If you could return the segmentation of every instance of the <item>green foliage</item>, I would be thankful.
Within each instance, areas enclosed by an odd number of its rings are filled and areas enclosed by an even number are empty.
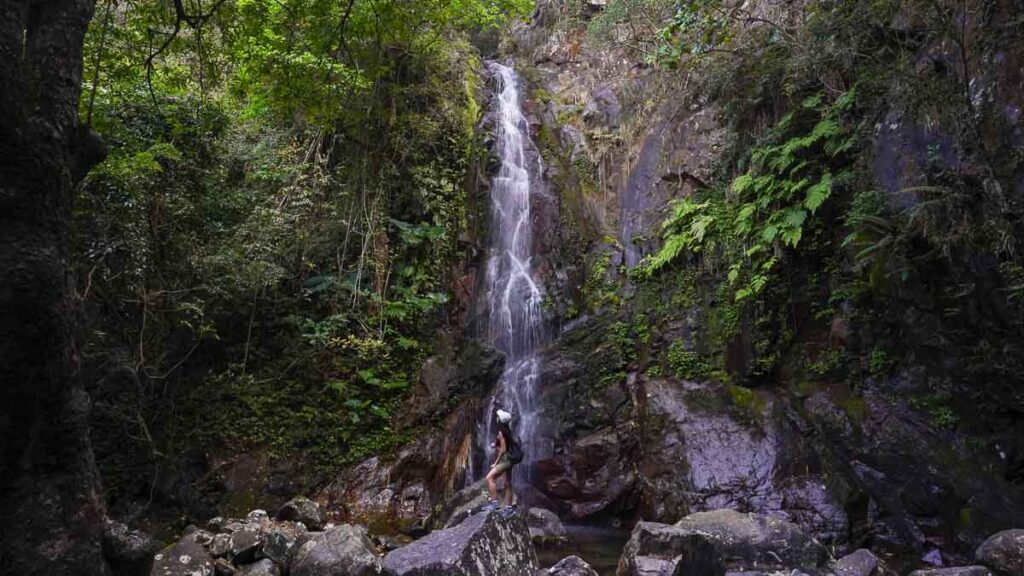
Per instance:
[[[885,350],[875,347],[872,350],[868,359],[868,371],[872,374],[878,375],[887,371],[891,362],[888,355]]]
[[[813,374],[819,377],[824,377],[834,372],[843,365],[843,355],[840,349],[831,348],[820,352],[816,360],[808,364],[807,368]]]
[[[171,458],[191,450],[249,449],[305,459],[310,467],[327,468],[392,449],[409,437],[396,431],[408,390],[424,358],[432,352],[467,223],[466,174],[482,152],[475,130],[480,116],[481,61],[466,39],[469,31],[497,27],[528,12],[532,3],[522,0],[326,2],[229,0],[202,17],[181,21],[170,3],[100,4],[86,43],[82,114],[110,144],[110,156],[86,178],[76,204],[84,294],[90,320],[83,365],[101,407],[93,415],[101,467],[119,457],[126,467],[106,476],[114,486],[152,474],[154,453]]]
[[[672,371],[677,377],[688,380],[698,380],[706,377],[710,373],[710,368],[706,361],[697,353],[687,349],[685,343],[677,340],[670,345],[667,354],[667,362]]]
[[[754,422],[759,418],[765,408],[765,401],[758,397],[757,393],[752,389],[736,385],[727,385],[726,389],[730,402],[738,411],[741,416],[749,421]]]
[[[795,249],[803,237],[809,221],[831,195],[834,182],[850,177],[848,156],[855,140],[848,129],[843,127],[842,118],[855,102],[855,92],[850,90],[827,104],[820,94],[806,98],[794,111],[783,117],[750,152],[747,170],[732,180],[728,190],[710,191],[702,201],[685,198],[676,202],[672,213],[664,223],[664,243],[659,252],[644,262],[644,273],[652,274],[677,260],[683,254],[703,254],[729,261],[728,278],[737,302],[755,297],[765,288],[785,249]]]
[[[666,49],[658,33],[664,22],[673,12],[675,3],[671,0],[611,0],[587,25],[588,36],[600,46],[622,46],[636,51],[650,59],[661,50]]]
[[[940,395],[913,396],[908,401],[914,408],[927,413],[932,425],[939,428],[952,428],[959,422],[959,418],[948,404],[947,400]]]

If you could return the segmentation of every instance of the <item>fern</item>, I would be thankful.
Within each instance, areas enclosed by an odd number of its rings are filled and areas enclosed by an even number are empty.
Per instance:
[[[663,223],[664,244],[661,250],[646,261],[643,270],[649,274],[671,264],[684,254],[708,254],[716,247],[722,247],[721,255],[730,263],[727,276],[737,301],[755,297],[768,285],[783,249],[797,249],[812,218],[829,201],[836,181],[848,175],[851,162],[845,155],[857,142],[841,117],[855,102],[855,90],[850,90],[828,105],[823,94],[816,94],[804,99],[796,109],[786,114],[750,152],[747,170],[733,178],[727,187],[705,191],[703,201],[684,199],[674,203],[671,216]]]

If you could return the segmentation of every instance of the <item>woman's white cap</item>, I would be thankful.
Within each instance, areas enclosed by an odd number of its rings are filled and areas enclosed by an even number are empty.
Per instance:
[[[502,423],[507,423],[511,420],[512,416],[509,412],[499,409],[496,413],[498,421]]]

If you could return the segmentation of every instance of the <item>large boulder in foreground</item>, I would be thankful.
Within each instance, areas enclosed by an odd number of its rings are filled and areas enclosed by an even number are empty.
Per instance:
[[[692,514],[677,522],[674,526],[687,534],[703,535],[709,538],[725,564],[731,568],[761,569],[768,568],[814,568],[823,564],[829,557],[825,548],[794,524],[778,518],[760,514],[742,513],[733,510],[723,509]]]
[[[1001,576],[1018,576],[1024,574],[1024,529],[1013,529],[999,532],[991,536],[978,547],[975,554],[978,562],[989,568]]]
[[[291,576],[373,576],[381,573],[380,561],[364,527],[344,524],[317,534],[303,544],[296,550],[288,571]]]
[[[503,576],[533,576],[537,569],[537,559],[525,522],[518,516],[507,518],[493,512],[483,512],[472,515],[456,526],[433,532],[425,537],[389,553],[384,560],[384,572],[390,576],[487,576],[499,574]]]

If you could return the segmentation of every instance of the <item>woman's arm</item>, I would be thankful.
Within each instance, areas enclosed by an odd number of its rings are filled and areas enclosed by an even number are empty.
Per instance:
[[[506,452],[506,445],[504,436],[503,432],[499,431],[497,439],[498,449],[496,454],[496,458],[492,466],[497,465],[501,458]]]

